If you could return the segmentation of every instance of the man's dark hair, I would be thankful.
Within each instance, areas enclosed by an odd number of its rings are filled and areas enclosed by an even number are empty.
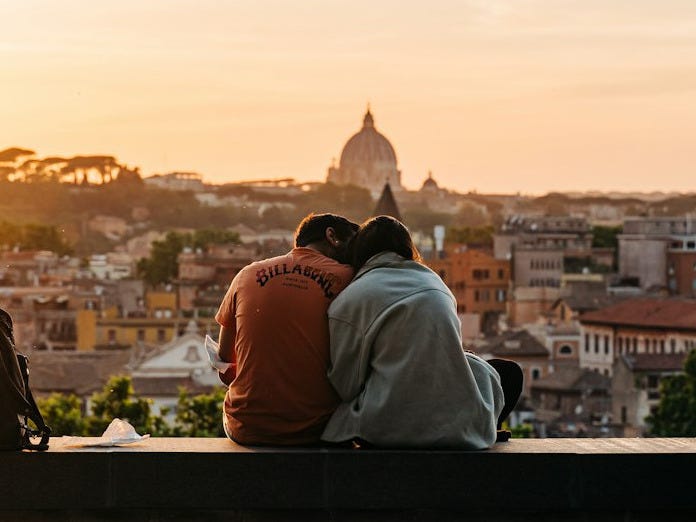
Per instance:
[[[330,227],[334,229],[339,240],[343,241],[347,241],[353,237],[359,228],[359,225],[350,221],[344,217],[329,213],[321,214],[317,214],[311,213],[304,218],[297,227],[295,234],[295,247],[303,247],[315,242],[324,241],[326,229]]]
[[[421,257],[413,242],[408,229],[398,220],[390,216],[383,215],[372,218],[361,225],[358,233],[355,237],[352,244],[353,254],[353,266],[356,271],[362,267],[371,257],[385,251],[394,252],[409,260],[421,261]]]

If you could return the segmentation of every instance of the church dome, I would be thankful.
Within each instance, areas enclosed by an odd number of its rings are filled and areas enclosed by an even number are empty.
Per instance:
[[[368,165],[381,164],[385,166],[396,168],[397,161],[395,152],[393,147],[387,138],[375,129],[373,116],[368,108],[364,118],[363,126],[361,130],[350,138],[344,147],[340,159],[340,168],[363,167]]]
[[[439,189],[437,182],[433,179],[432,175],[432,171],[428,173],[428,178],[424,181],[422,187],[421,186],[421,191],[437,192]]]

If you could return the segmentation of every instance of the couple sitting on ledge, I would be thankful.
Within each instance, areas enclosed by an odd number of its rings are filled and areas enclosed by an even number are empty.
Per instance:
[[[359,225],[335,214],[308,215],[297,228],[294,247],[288,254],[247,265],[233,280],[215,318],[220,325],[219,358],[232,364],[220,379],[229,385],[224,404],[223,426],[230,439],[245,445],[312,445],[320,443],[351,443],[375,447],[483,449],[493,445],[502,421],[514,407],[522,388],[522,372],[514,362],[498,360],[486,361],[463,349],[455,298],[437,274],[422,264],[407,227],[392,217],[380,216]]]

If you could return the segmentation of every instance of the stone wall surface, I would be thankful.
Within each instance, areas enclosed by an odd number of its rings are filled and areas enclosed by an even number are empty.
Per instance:
[[[486,451],[358,450],[328,448],[245,448],[225,439],[185,439],[153,438],[125,447],[85,448],[72,445],[78,440],[55,438],[48,452],[0,452],[0,520],[75,520],[234,520],[255,521],[278,520],[472,520],[513,521],[578,520],[619,521],[696,519],[696,496],[693,491],[696,462],[696,439],[526,439],[501,443]]]

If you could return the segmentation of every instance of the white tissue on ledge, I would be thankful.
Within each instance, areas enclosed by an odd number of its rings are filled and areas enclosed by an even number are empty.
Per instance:
[[[103,434],[101,438],[116,444],[136,442],[137,441],[149,438],[150,434],[139,435],[131,424],[119,418],[114,418]]]
[[[106,447],[132,443],[141,441],[149,438],[150,434],[139,435],[131,424],[119,418],[114,418],[101,437],[63,437],[67,445],[87,447],[97,446]]]
[[[205,346],[209,359],[209,361],[212,367],[220,372],[224,373],[229,369],[232,364],[224,361],[220,358],[219,353],[219,344],[208,335],[206,335],[205,340]]]

